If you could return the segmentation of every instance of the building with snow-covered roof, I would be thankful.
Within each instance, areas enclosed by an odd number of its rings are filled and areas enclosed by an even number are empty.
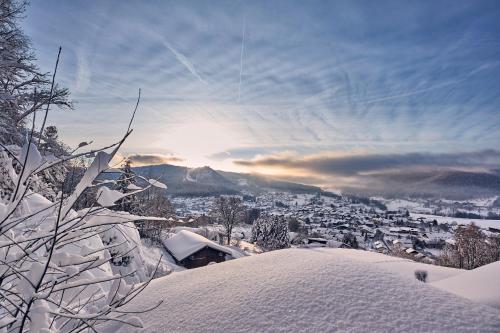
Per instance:
[[[220,263],[226,260],[226,255],[233,255],[230,249],[214,242],[196,233],[186,230],[181,230],[173,236],[163,241],[164,246],[167,251],[173,257],[177,264],[189,268],[195,268],[205,266],[212,262]]]

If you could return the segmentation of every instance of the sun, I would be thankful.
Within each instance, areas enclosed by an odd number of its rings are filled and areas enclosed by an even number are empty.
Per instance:
[[[176,153],[184,159],[188,165],[201,165],[212,164],[215,162],[209,158],[210,155],[231,149],[238,144],[239,136],[237,132],[229,126],[225,124],[221,124],[213,122],[202,122],[185,123],[176,127],[171,131],[163,134],[161,140],[169,146],[175,147]]]

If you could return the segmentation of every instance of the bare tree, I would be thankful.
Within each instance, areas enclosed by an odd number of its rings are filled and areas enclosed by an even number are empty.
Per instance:
[[[440,259],[441,264],[458,268],[473,269],[486,264],[499,260],[500,252],[500,237],[487,237],[474,223],[467,226],[460,226],[455,230],[453,240],[447,244]]]
[[[175,216],[175,210],[172,204],[165,194],[165,190],[158,188],[151,188],[147,191],[143,192],[137,196],[134,205],[136,207],[133,212],[136,214],[148,214],[146,215],[169,219]],[[168,228],[173,224],[163,220],[146,220],[136,222],[136,224],[142,237],[149,238],[152,242],[157,244],[161,243],[161,236],[163,231]]]
[[[235,225],[239,223],[246,208],[239,197],[229,196],[231,197],[221,196],[214,201],[213,213],[218,222],[222,224],[225,230],[226,237],[228,246],[231,244],[231,239],[232,231]]]

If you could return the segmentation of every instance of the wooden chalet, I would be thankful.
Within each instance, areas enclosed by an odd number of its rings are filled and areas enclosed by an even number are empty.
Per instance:
[[[191,231],[185,230],[181,230],[170,238],[163,241],[163,244],[168,253],[172,256],[176,263],[176,264],[190,269],[205,266],[211,263],[219,263],[225,261],[227,255],[232,255],[231,250]]]

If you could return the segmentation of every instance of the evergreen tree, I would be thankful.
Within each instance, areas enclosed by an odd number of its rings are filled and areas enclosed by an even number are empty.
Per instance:
[[[131,165],[131,161],[128,159],[123,162],[120,170],[121,174],[117,181],[115,189],[125,194],[129,193],[137,189],[135,182],[135,174],[132,170]],[[132,212],[133,210],[133,205],[132,205],[136,198],[135,195],[129,195],[117,201],[116,209],[121,211]]]
[[[288,223],[283,216],[261,216],[254,222],[252,230],[252,241],[264,250],[269,251],[286,248],[290,247],[290,240]]]
[[[351,248],[357,249],[358,248],[358,244],[357,239],[355,235],[351,233],[346,233],[343,237],[342,243],[344,243],[345,244]]]

